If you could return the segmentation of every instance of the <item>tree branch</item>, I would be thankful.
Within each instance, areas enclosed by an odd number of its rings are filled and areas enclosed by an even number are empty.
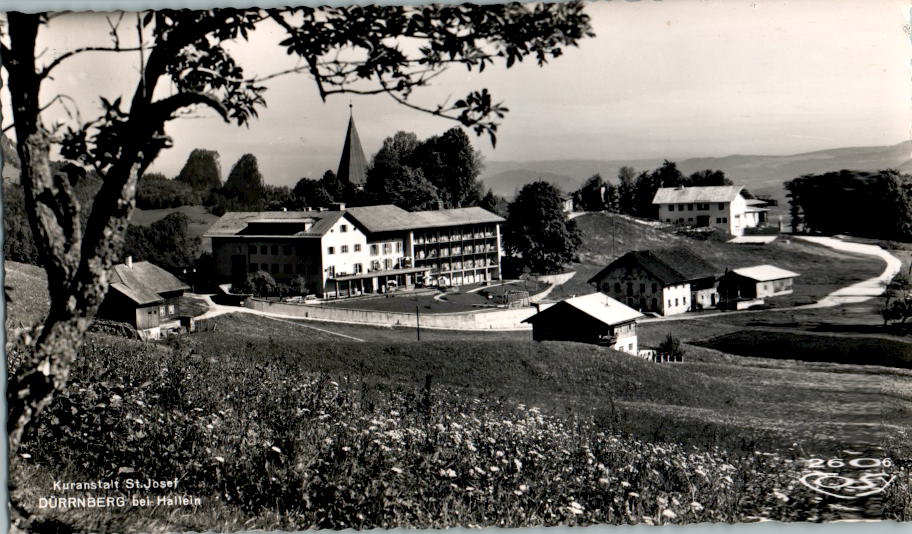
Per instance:
[[[227,122],[229,121],[228,110],[222,101],[210,94],[199,92],[182,92],[158,101],[154,102],[151,107],[153,116],[162,117],[162,122],[164,122],[173,116],[176,112],[182,108],[194,105],[204,105],[213,109]]]
[[[142,47],[106,47],[89,46],[85,47],[79,48],[67,52],[58,57],[42,69],[39,73],[39,78],[43,79],[47,77],[54,68],[67,59],[79,54],[87,52],[115,52],[119,53],[141,51]]]

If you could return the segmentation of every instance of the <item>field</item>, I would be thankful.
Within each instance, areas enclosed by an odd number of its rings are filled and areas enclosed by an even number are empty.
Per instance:
[[[203,505],[190,515],[168,507],[144,508],[125,514],[42,512],[42,520],[76,519],[79,527],[92,530],[160,530],[434,527],[450,525],[501,526],[612,523],[670,523],[769,519],[818,521],[838,517],[912,518],[907,474],[867,511],[862,502],[841,508],[796,483],[807,457],[835,455],[848,446],[901,459],[910,443],[897,440],[910,428],[903,418],[912,396],[909,371],[740,358],[693,347],[687,363],[658,365],[588,345],[515,341],[382,342],[371,344],[329,339],[287,322],[262,322],[259,337],[249,335],[252,325],[227,315],[218,329],[157,346],[93,334],[72,375],[69,390],[46,411],[12,473],[19,501],[33,505],[52,479],[78,480],[99,477],[180,478],[181,493],[201,497]],[[877,405],[880,421],[860,420]],[[862,434],[873,441],[861,443],[846,440]],[[862,425],[866,433],[845,433]]]
[[[769,245],[739,245],[727,243],[713,235],[702,240],[675,233],[672,228],[653,222],[603,212],[583,215],[575,219],[585,238],[579,253],[579,261],[570,267],[578,272],[569,282],[555,289],[548,297],[561,298],[574,294],[592,293],[595,289],[587,283],[590,278],[616,258],[631,250],[676,246],[685,246],[723,270],[767,263],[799,273],[792,295],[770,301],[778,306],[809,303],[835,290],[855,282],[875,277],[883,271],[883,262],[878,259],[836,251],[828,248],[782,236]]]

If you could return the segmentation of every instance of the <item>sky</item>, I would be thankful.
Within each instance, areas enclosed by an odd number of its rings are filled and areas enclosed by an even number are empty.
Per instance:
[[[460,97],[474,89],[487,88],[510,109],[499,130],[496,150],[485,137],[470,136],[487,161],[667,158],[671,159],[738,154],[790,154],[838,147],[892,145],[909,139],[912,122],[912,78],[908,3],[895,0],[804,0],[798,1],[686,0],[642,1],[592,2],[586,5],[596,35],[542,68],[528,61],[506,70],[501,64],[480,74],[454,68],[414,94],[415,103],[430,105]],[[368,158],[397,130],[413,131],[421,138],[441,133],[457,123],[404,108],[385,96],[332,95],[322,103],[311,78],[296,74],[268,81],[267,106],[247,128],[226,124],[209,111],[169,123],[166,132],[174,138],[174,147],[162,153],[150,169],[174,177],[193,148],[218,150],[224,179],[233,163],[246,152],[256,155],[267,183],[290,185],[302,177],[317,177],[338,166],[351,101],[357,127]],[[81,116],[86,119],[98,114],[98,94],[110,98],[131,94],[138,78],[137,55],[88,53],[66,61],[42,92],[43,103],[63,92],[78,102]],[[108,24],[103,14],[87,13],[57,17],[40,36],[44,62],[74,46],[105,43]],[[265,75],[296,64],[276,44],[282,37],[272,26],[263,26],[251,41],[232,44],[232,50],[249,75]],[[57,104],[44,114],[47,123],[67,118]],[[124,45],[130,43],[135,15],[124,18]],[[5,126],[10,123],[6,89],[1,94]]]

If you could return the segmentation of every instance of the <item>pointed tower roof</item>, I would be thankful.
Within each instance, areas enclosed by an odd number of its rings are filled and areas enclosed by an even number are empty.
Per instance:
[[[337,174],[337,179],[341,182],[348,182],[357,186],[363,186],[366,182],[367,163],[364,153],[355,125],[353,118],[353,114],[350,110],[350,118]]]

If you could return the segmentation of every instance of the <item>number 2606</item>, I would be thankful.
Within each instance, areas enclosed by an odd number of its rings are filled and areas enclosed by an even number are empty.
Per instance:
[[[892,461],[888,458],[883,459],[869,458],[856,458],[846,461],[836,458],[826,460],[819,458],[812,458],[807,460],[807,464],[809,468],[840,468],[847,465],[854,468],[862,469],[866,469],[882,467],[888,467],[892,466]]]

